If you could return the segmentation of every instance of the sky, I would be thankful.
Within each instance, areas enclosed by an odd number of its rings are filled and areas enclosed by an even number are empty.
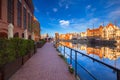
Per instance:
[[[88,28],[92,29],[94,25],[94,28],[98,28],[101,25],[106,25],[111,22],[112,23],[118,26],[120,26],[120,0],[33,0],[34,8],[34,14],[37,19],[40,23],[41,30],[41,34],[47,34],[47,32],[50,36],[54,36],[54,33],[58,32],[58,33],[62,34],[76,32],[85,32],[87,28]]]

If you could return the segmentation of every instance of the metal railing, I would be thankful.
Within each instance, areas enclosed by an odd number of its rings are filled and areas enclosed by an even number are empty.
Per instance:
[[[113,70],[117,73],[117,80],[120,80],[120,69],[114,67],[101,61],[96,59],[81,52],[66,46],[60,43],[57,43],[60,45],[64,47],[63,50],[64,48],[63,52],[64,50],[63,54],[64,52],[64,58],[66,54],[68,56],[70,57],[70,64],[72,64],[72,60],[76,61],[75,62],[75,76],[76,78],[78,74],[77,73],[77,64],[79,66],[89,74],[94,80],[99,80],[91,73],[83,66],[77,62],[77,55],[78,53],[82,55],[83,56],[87,57],[95,62],[96,62],[105,66]],[[65,48],[65,47],[70,49],[70,55],[65,52]],[[75,59],[72,58],[72,51],[76,52],[75,53]]]

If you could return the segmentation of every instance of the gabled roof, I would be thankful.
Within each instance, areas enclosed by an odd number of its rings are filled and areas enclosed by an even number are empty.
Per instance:
[[[105,27],[108,28],[111,26],[113,29],[114,27],[115,26],[111,23],[110,23]]]

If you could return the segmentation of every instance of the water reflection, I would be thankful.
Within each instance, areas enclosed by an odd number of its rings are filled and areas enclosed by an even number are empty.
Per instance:
[[[120,49],[119,51],[120,47],[119,46],[115,47],[98,46],[93,46],[95,47],[85,44],[73,44],[69,42],[59,42],[63,45],[68,46],[65,48],[65,52],[67,55],[65,55],[69,64],[73,63],[72,64],[74,68],[76,66],[74,66],[75,64],[75,52],[76,51],[72,50],[72,59],[74,59],[74,60],[71,61],[71,57],[67,56],[68,55],[70,55],[70,51],[71,51],[68,47],[72,48],[81,52],[98,60],[100,60],[100,61],[110,65],[116,68],[120,69]],[[93,60],[78,53],[77,56],[77,72],[81,79],[82,80],[95,80],[97,79],[98,80],[119,80],[120,78],[120,72],[117,71],[104,65],[100,64],[100,63]],[[59,50],[64,54],[64,47],[59,45],[57,46],[59,46]],[[80,67],[82,66],[87,70],[89,71],[87,72],[82,68]],[[92,78],[90,74],[92,74],[94,77],[93,76]],[[93,78],[96,77],[94,78],[97,78],[95,79]]]
[[[108,58],[110,60],[116,60],[120,58],[120,46],[114,47],[110,47],[98,46],[92,47],[94,46],[90,46],[86,44],[73,44],[70,42],[59,42],[62,44],[68,47],[78,50],[83,51],[81,52],[85,51],[88,55],[92,54],[97,55],[100,59],[104,58]]]

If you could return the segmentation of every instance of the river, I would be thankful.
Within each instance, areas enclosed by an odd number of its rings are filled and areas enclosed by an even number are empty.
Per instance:
[[[66,47],[65,48],[65,54],[66,52],[65,56],[68,64],[72,64],[72,65],[75,70],[75,66],[76,62],[74,61],[75,59],[75,52],[74,50],[78,51],[77,53],[77,67],[76,71],[77,69],[77,74],[80,78],[80,80],[120,80],[120,71],[116,71],[116,69],[118,70],[120,70],[120,46],[115,46],[117,47],[111,46],[93,46],[95,47],[85,44],[74,44],[70,42],[60,42],[60,44],[58,46],[59,51],[64,55],[64,46],[68,46]],[[94,60],[92,60],[94,59],[98,60],[99,61],[104,63],[108,65],[108,66],[102,64]],[[72,59],[71,61],[71,57],[67,55],[70,55],[71,48],[72,50],[73,48],[72,53]],[[109,65],[113,67],[114,68],[115,68],[115,70],[111,68],[108,67]],[[84,56],[86,55],[92,57],[92,59],[91,58]],[[78,52],[81,52],[82,54],[79,53]],[[85,54],[85,55],[81,55],[84,54]],[[61,44],[63,45],[60,45]],[[68,47],[70,48],[67,48]]]

